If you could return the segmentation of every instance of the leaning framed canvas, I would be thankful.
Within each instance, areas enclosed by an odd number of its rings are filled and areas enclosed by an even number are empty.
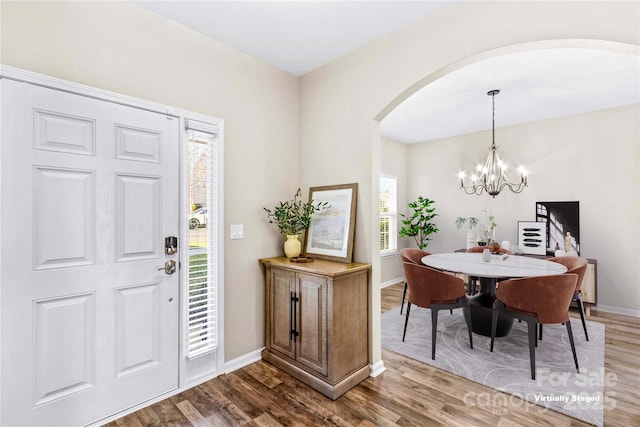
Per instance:
[[[309,201],[322,202],[328,202],[328,208],[312,216],[310,226],[305,234],[304,251],[306,256],[318,259],[324,259],[348,263],[352,262],[352,257],[355,228],[357,193],[357,183],[350,184],[316,187],[309,188]]]
[[[557,249],[567,250],[566,243],[567,233],[569,233],[569,240],[571,243],[570,251],[580,254],[580,235],[579,212],[579,201],[553,201],[551,202],[536,202],[536,221],[544,222],[546,226],[547,236],[547,254],[554,254]]]
[[[522,251],[525,254],[546,255],[546,244],[547,240],[546,233],[546,225],[540,222],[526,221],[518,221],[518,246]]]

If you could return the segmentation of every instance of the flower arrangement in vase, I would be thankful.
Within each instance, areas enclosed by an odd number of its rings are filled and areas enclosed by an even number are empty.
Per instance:
[[[487,215],[487,229],[486,233],[487,237],[487,240],[489,244],[495,242],[495,230],[497,226],[497,224],[495,221],[495,217],[491,211],[486,208],[482,210],[482,212]]]
[[[286,236],[286,240],[284,244],[285,255],[289,258],[294,258],[299,256],[302,250],[299,238],[299,234],[308,229],[311,223],[311,217],[315,213],[330,207],[327,202],[315,202],[312,200],[308,202],[303,202],[301,189],[299,187],[292,200],[284,202],[280,202],[272,209],[262,208],[266,211],[269,222],[277,225],[281,233]]]

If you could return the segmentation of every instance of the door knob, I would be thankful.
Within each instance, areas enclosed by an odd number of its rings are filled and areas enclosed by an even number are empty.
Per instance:
[[[176,261],[172,260],[166,260],[165,263],[164,267],[159,268],[158,271],[164,270],[166,275],[167,274],[169,275],[175,273],[176,269]]]

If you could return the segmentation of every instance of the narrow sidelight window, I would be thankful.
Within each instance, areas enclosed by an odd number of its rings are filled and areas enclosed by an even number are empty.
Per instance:
[[[188,193],[189,209],[188,216],[188,321],[187,356],[192,357],[217,349],[218,311],[218,282],[218,220],[217,216],[218,208],[216,177],[217,151],[216,147],[217,135],[212,132],[203,131],[202,127],[189,120],[187,124],[188,168]]]

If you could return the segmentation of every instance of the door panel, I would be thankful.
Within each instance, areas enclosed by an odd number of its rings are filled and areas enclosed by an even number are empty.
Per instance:
[[[270,305],[272,309],[271,316],[271,348],[291,358],[295,358],[295,341],[291,339],[292,315],[292,309],[291,292],[295,291],[295,272],[276,269],[271,269],[271,288],[270,296],[272,299]]]
[[[116,174],[116,194],[115,198],[117,231],[116,236],[116,245],[117,251],[116,258],[118,262],[140,259],[159,258],[161,254],[162,244],[164,240],[161,233],[161,206],[160,202],[161,186],[161,178],[148,176],[135,176],[120,174]]]
[[[2,212],[1,307],[2,324],[2,425],[79,425],[91,423],[178,387],[178,327],[179,291],[178,274],[168,275],[159,270],[167,259],[178,260],[178,255],[165,255],[163,249],[164,236],[178,235],[178,120],[160,114],[2,78],[2,146],[1,151]]]
[[[36,110],[34,111],[35,117],[34,148],[38,149],[88,155],[95,155],[95,121],[91,119],[44,111]]]
[[[95,264],[95,172],[89,171],[34,167],[34,241],[35,257],[34,268],[38,270]],[[60,203],[59,194],[65,194],[64,203]]]
[[[162,133],[156,132],[143,129],[137,129],[120,125],[116,125],[116,157],[120,159],[161,163]]]
[[[302,364],[322,374],[327,376],[327,352],[326,348],[327,318],[327,285],[326,278],[302,273],[298,273],[299,305],[299,316],[297,329],[299,333],[296,358]]]
[[[116,375],[119,377],[139,371],[161,363],[161,318],[161,283],[153,283],[137,286],[120,288],[116,290],[116,335],[117,339],[115,347],[116,355]]]
[[[95,334],[94,314],[95,294],[86,294],[61,298],[57,298],[34,302],[34,307],[36,336],[34,341],[36,358],[35,373],[35,406],[40,405],[80,391],[92,386],[95,382],[95,343],[93,338]],[[65,369],[50,369],[55,366],[65,366]]]

